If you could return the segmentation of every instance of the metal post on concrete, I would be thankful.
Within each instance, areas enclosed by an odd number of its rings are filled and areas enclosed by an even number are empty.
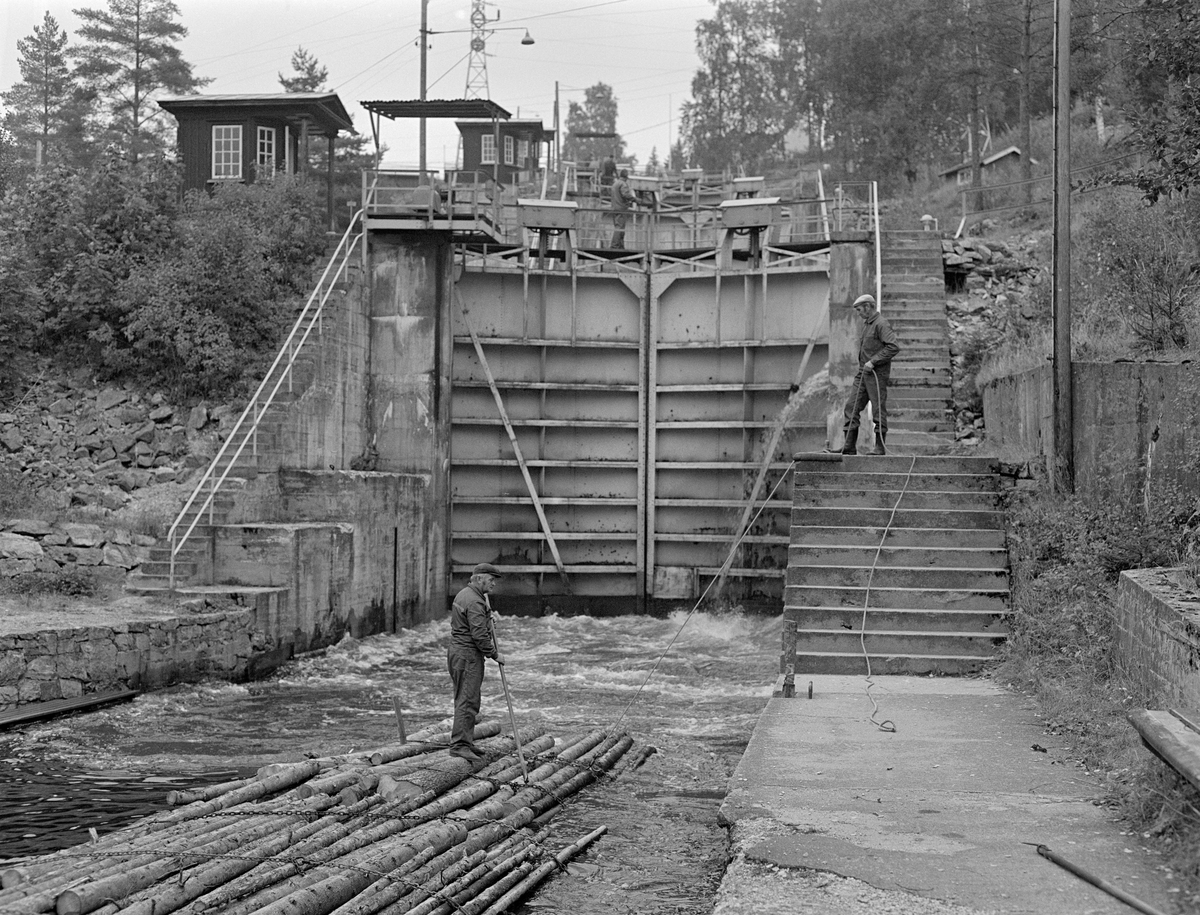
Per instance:
[[[1054,431],[1052,479],[1056,491],[1069,494],[1074,488],[1073,446],[1074,442],[1070,288],[1070,0],[1056,0],[1054,76],[1054,101],[1053,264],[1052,308],[1053,320],[1053,425]]]

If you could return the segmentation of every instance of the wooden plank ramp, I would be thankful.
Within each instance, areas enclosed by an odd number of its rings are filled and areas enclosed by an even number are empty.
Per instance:
[[[136,690],[112,690],[87,694],[78,697],[25,704],[12,709],[0,711],[0,730],[73,712],[96,709],[110,704],[131,700],[141,693]]]
[[[606,831],[602,825],[557,851],[546,847],[549,820],[562,803],[601,777],[641,763],[647,752],[630,753],[632,738],[599,730],[557,741],[540,728],[522,729],[517,736],[530,770],[523,776],[516,739],[491,722],[476,727],[476,745],[484,759],[474,763],[449,755],[446,725],[417,732],[406,742],[369,751],[265,766],[252,777],[167,796],[174,808],[70,849],[0,865],[0,913],[163,915],[170,913],[242,915],[364,915],[379,913],[499,915]]]
[[[1152,710],[1140,709],[1129,714],[1128,719],[1141,737],[1144,745],[1167,764],[1173,768],[1194,786],[1200,789],[1200,710],[1186,709]]]

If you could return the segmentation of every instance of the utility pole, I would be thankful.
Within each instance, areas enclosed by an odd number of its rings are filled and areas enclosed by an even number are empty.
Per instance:
[[[1053,318],[1053,464],[1051,474],[1055,491],[1070,494],[1074,489],[1073,447],[1074,439],[1070,290],[1070,0],[1056,0],[1054,75],[1054,105],[1053,264],[1052,308]]]
[[[427,93],[427,55],[428,33],[428,0],[421,0],[420,51],[420,76],[419,99],[422,104],[426,101]],[[424,184],[426,180],[427,165],[426,152],[426,119],[422,109],[422,113],[419,119],[419,183]]]

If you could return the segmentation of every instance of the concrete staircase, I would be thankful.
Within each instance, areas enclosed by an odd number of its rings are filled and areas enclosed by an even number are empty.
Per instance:
[[[186,512],[179,515],[178,536],[182,536],[196,518],[196,523],[175,558],[174,579],[176,588],[218,590],[220,584],[230,584],[220,572],[216,544],[219,533],[243,529],[253,538],[264,525],[260,522],[231,521],[247,513],[239,510],[240,498],[260,475],[278,471],[288,450],[283,435],[292,405],[307,391],[320,370],[321,347],[339,344],[328,331],[337,325],[337,312],[358,266],[352,262],[346,276],[335,282],[319,323],[314,316],[297,328],[297,341],[308,331],[307,342],[288,370],[286,358],[279,361],[269,373],[263,390],[268,396],[279,381],[279,387],[270,403],[247,416],[225,453],[213,462],[212,471]],[[126,580],[126,589],[133,593],[154,593],[168,589],[171,578],[171,542],[164,536],[150,550],[150,559]],[[314,282],[335,252],[331,243],[315,272]],[[215,492],[210,505],[204,508],[210,494]],[[297,321],[301,316],[302,301],[297,310]],[[257,414],[257,427],[252,421]]]
[[[882,234],[881,269],[882,300],[881,311],[896,331],[903,348],[893,363],[889,391],[889,449],[899,454],[936,454],[953,444],[955,429],[941,240],[939,232],[914,231],[910,232],[886,232]]]
[[[801,454],[797,457],[784,611],[797,625],[796,673],[867,674],[867,656],[872,674],[962,674],[980,669],[1007,638],[1008,564],[996,461],[982,457],[918,456],[858,457],[824,454]]]

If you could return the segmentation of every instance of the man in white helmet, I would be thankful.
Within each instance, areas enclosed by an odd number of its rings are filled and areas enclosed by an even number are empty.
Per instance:
[[[860,425],[860,415],[869,401],[873,407],[875,430],[875,447],[872,454],[886,455],[887,417],[887,388],[892,360],[900,350],[897,337],[887,320],[878,312],[874,296],[864,293],[853,302],[852,307],[863,323],[858,344],[858,367],[844,411],[844,439],[841,452],[850,455],[857,454],[857,442]]]

